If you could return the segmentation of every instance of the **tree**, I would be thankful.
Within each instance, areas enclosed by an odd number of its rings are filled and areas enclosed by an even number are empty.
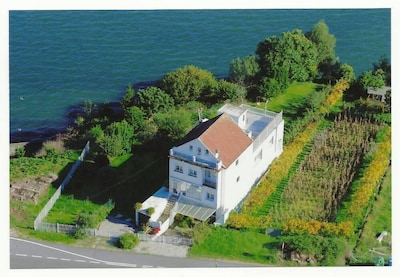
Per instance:
[[[141,130],[145,123],[144,114],[145,116],[144,112],[138,107],[136,106],[132,106],[125,109],[124,113],[124,117],[127,122],[132,126],[134,133],[140,132],[138,131]]]
[[[356,80],[356,78],[354,70],[352,66],[346,63],[340,65],[340,77],[338,78],[339,80],[341,76],[342,77],[346,79],[351,83]]]
[[[212,89],[217,83],[217,81],[211,72],[201,69],[192,65],[189,65],[169,73],[165,75],[162,79],[160,83],[160,88],[163,90],[173,98],[175,104],[183,104],[188,102],[197,100],[205,96],[210,95]]]
[[[173,112],[165,113],[158,113],[154,115],[154,121],[158,128],[158,132],[161,137],[169,139],[171,141],[176,141],[184,137],[190,128],[191,127],[190,114],[182,109],[180,109]]]
[[[147,117],[149,117],[153,114],[158,112],[163,113],[169,111],[174,105],[174,101],[171,96],[166,93],[161,89],[157,87],[151,86],[144,89],[139,89],[137,93],[137,101],[136,105],[142,110]]]
[[[245,88],[237,84],[233,83],[227,81],[222,79],[218,83],[217,87],[215,89],[215,96],[216,100],[239,100],[245,98],[247,93]]]
[[[249,55],[242,59],[238,57],[230,62],[229,69],[229,79],[233,82],[238,84],[241,86],[248,86],[253,84],[255,76],[258,74],[260,69],[256,59],[255,55]]]
[[[130,152],[132,148],[134,135],[133,128],[126,120],[119,122],[115,122],[106,127],[104,131],[104,135],[98,138],[97,142],[103,151],[109,156],[120,156]]]
[[[153,117],[145,121],[145,123],[139,131],[138,130],[137,136],[138,140],[142,143],[147,143],[153,140],[156,136],[158,131],[158,127],[154,121],[154,119]]]
[[[311,31],[306,34],[306,37],[313,42],[316,47],[317,51],[317,64],[327,63],[331,63],[335,61],[335,50],[334,50],[336,43],[336,39],[333,35],[329,33],[329,29],[326,23],[322,20],[315,25]]]
[[[381,69],[380,68],[374,71],[370,70],[368,71],[363,73],[360,78],[360,83],[362,87],[365,91],[369,88],[380,88],[384,86],[385,84],[385,72]]]
[[[256,52],[258,56],[258,61],[260,68],[261,80],[266,77],[271,79],[275,79],[284,90],[291,82],[296,81],[302,82],[311,80],[317,76],[318,72],[317,52],[315,44],[307,39],[300,29],[296,29],[290,32],[284,32],[280,38],[274,37],[269,38],[258,44]]]
[[[125,95],[123,97],[121,101],[121,106],[122,104],[123,109],[125,109],[133,105],[135,101],[135,93],[132,84],[128,84]]]
[[[272,78],[263,78],[261,81],[261,83],[258,89],[260,94],[261,94],[266,98],[271,98],[277,95],[282,91],[282,87],[281,85],[276,79]]]
[[[104,136],[104,132],[100,125],[96,125],[89,130],[89,134],[90,138],[92,138],[94,142],[99,140],[103,138]]]
[[[382,69],[385,73],[385,84],[388,86],[392,85],[391,84],[391,66],[390,62],[386,57],[382,57],[379,61],[378,63],[374,63],[373,66],[373,70],[376,71],[379,69]]]

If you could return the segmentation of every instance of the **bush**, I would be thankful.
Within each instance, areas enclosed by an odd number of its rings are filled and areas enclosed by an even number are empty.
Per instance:
[[[150,217],[153,213],[154,215],[155,209],[154,207],[153,207],[149,207],[147,210],[147,213]]]
[[[305,234],[301,235],[282,237],[282,239],[285,243],[286,247],[286,251],[290,252],[294,251],[316,258],[317,262],[321,265],[337,265],[337,261],[339,257],[343,255],[346,250],[346,241],[342,238],[331,237],[327,238],[322,236],[316,235]]]
[[[87,237],[87,235],[84,228],[80,226],[78,226],[78,227],[75,231],[72,236],[76,239],[82,239]]]
[[[77,219],[77,223],[80,227],[85,228],[97,228],[101,222],[105,219],[114,207],[114,203],[110,200],[104,204],[99,208],[95,211],[88,211],[90,212],[85,211],[79,214],[79,215]]]
[[[20,158],[25,156],[26,150],[25,152],[25,147],[17,147],[15,150],[15,157]]]
[[[123,249],[133,249],[139,243],[139,239],[138,238],[135,234],[131,233],[125,233],[119,237],[119,247]]]
[[[212,231],[212,227],[206,223],[202,222],[196,225],[195,224],[193,235],[194,243],[198,243],[197,244],[202,242],[205,241],[206,238],[210,236]]]

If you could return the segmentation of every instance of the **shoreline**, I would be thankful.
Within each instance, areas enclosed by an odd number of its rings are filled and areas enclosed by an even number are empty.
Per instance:
[[[84,103],[81,104],[69,106],[64,114],[63,119],[66,120],[66,124],[63,128],[47,127],[41,127],[25,131],[20,130],[11,132],[11,128],[10,127],[9,140],[10,145],[18,143],[34,143],[43,142],[55,139],[57,135],[65,133],[66,129],[73,124],[78,114],[84,113]],[[135,92],[136,92],[140,89],[145,89],[150,86],[156,86],[161,79],[156,79],[156,80],[136,82],[138,83],[131,83]],[[115,100],[103,103],[99,102],[95,103],[98,107],[106,105],[110,105],[114,109],[119,106],[123,96],[123,94],[120,100]],[[129,85],[127,83],[126,87]]]

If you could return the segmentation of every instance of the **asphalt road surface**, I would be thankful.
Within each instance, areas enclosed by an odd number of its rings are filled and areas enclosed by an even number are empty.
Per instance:
[[[162,256],[143,254],[129,253],[120,251],[104,250],[85,248],[64,245],[10,237],[10,269],[39,269],[62,268],[201,268],[230,267],[257,267],[260,265],[249,264],[236,262],[222,261],[207,259],[194,259]]]

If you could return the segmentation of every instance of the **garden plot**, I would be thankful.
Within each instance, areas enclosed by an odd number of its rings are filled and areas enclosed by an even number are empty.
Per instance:
[[[367,120],[350,118],[336,118],[331,127],[325,129],[316,136],[313,147],[310,152],[299,167],[296,173],[289,181],[280,199],[270,211],[269,214],[273,219],[279,219],[279,221],[286,221],[292,218],[307,220],[314,219],[324,221],[330,221],[334,220],[338,207],[346,194],[363,159],[373,148],[373,141],[380,126],[372,123]]]
[[[13,199],[21,201],[31,201],[37,203],[39,198],[42,193],[46,191],[50,184],[56,180],[58,176],[54,174],[50,174],[47,176],[43,176],[35,178],[23,180],[24,181],[15,181],[10,184],[10,199]]]

